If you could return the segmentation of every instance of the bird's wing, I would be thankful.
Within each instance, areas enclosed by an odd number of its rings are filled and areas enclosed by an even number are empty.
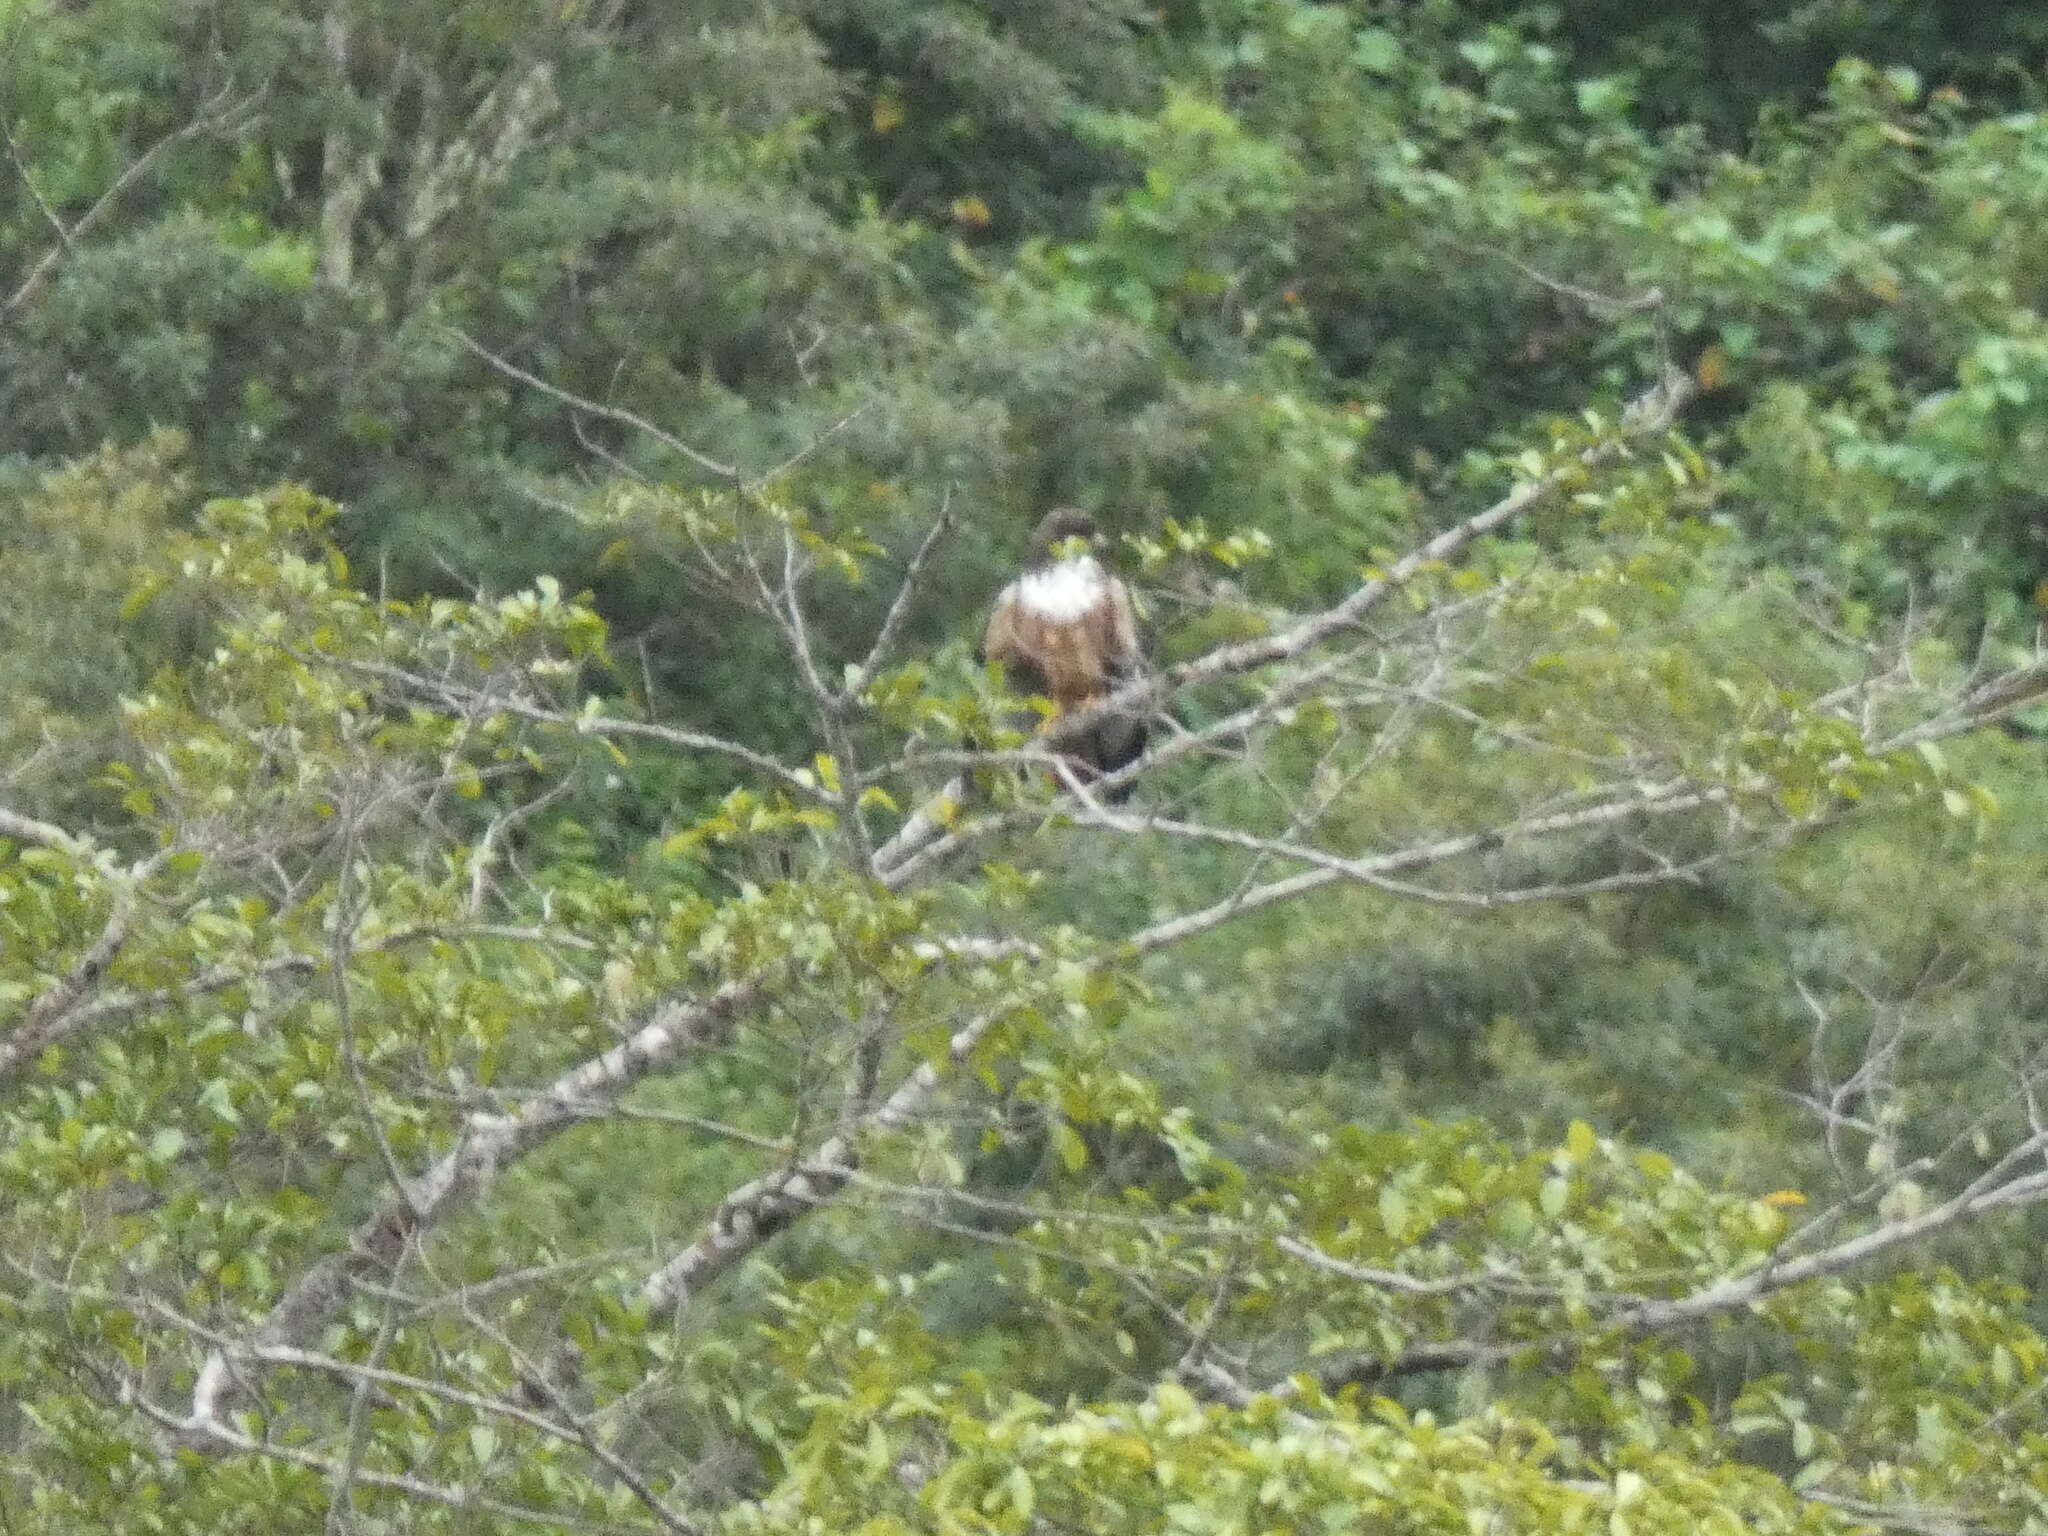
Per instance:
[[[980,651],[982,662],[994,661],[1003,665],[1009,687],[1023,694],[1051,692],[1047,639],[1044,622],[1026,611],[1015,582],[1003,590],[992,609]]]
[[[1017,589],[1014,582],[999,594],[990,613],[978,655],[984,663],[991,661],[1008,662],[1017,653],[1019,637],[1018,630]]]
[[[1111,576],[1109,583],[1109,643],[1106,656],[1107,670],[1114,679],[1126,679],[1144,672],[1145,661],[1134,602],[1127,586],[1122,580]]]

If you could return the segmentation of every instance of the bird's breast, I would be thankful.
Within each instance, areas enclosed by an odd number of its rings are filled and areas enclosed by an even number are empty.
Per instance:
[[[1102,567],[1093,559],[1084,557],[1059,562],[1045,569],[1027,573],[1018,583],[1018,601],[1025,611],[1034,617],[1058,623],[1071,623],[1101,605],[1107,596],[1108,582]]]

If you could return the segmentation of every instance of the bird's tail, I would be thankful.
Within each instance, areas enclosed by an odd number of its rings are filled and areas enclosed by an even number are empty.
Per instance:
[[[1065,755],[1073,775],[1085,786],[1132,763],[1143,755],[1148,739],[1148,726],[1142,716],[1111,714],[1099,720]],[[1072,712],[1061,706],[1039,724],[1040,735],[1051,731],[1065,713],[1086,711],[1100,704],[1107,695],[1095,694],[1081,700]],[[1128,799],[1135,785],[1125,784],[1104,795],[1109,804],[1119,804]],[[1066,788],[1055,771],[1049,774],[1056,791]]]

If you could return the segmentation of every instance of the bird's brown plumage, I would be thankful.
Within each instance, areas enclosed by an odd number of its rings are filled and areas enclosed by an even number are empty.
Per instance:
[[[1030,561],[1024,573],[1002,591],[991,612],[982,647],[983,658],[1000,662],[1014,687],[1042,694],[1056,706],[1056,715],[1086,709],[1143,670],[1134,603],[1125,584],[1102,567],[1091,552],[1074,552],[1070,540],[1096,541],[1094,520],[1072,508],[1049,512],[1034,534]],[[1073,762],[1090,776],[1114,771],[1142,754],[1147,736],[1143,720],[1110,718],[1098,723],[1072,751]]]

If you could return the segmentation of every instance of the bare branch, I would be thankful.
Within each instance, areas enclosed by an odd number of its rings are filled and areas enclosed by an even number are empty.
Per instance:
[[[1808,1486],[1794,1491],[1806,1501],[1840,1511],[1859,1522],[1913,1536],[2020,1536],[2019,1532],[2010,1528],[1990,1526],[1953,1508],[1899,1505],[1863,1499]]]
[[[811,437],[785,459],[763,472],[745,481],[744,488],[750,494],[761,490],[801,464],[855,421],[869,408],[864,402],[845,414]]]
[[[1351,627],[1424,570],[1442,562],[1514,520],[1573,479],[1583,469],[1604,464],[1622,455],[1637,437],[1657,435],[1669,429],[1693,388],[1688,378],[1674,372],[1629,405],[1626,434],[1592,445],[1566,464],[1526,482],[1483,511],[1447,529],[1396,561],[1384,574],[1364,582],[1342,601],[1281,633],[1220,648],[1119,689],[1092,708],[1061,719],[1048,736],[1065,745],[1109,715],[1144,706],[1149,700],[1199,683],[1251,671],[1274,662],[1293,659]]]
[[[1388,875],[1418,859],[1425,864],[1440,863],[1465,853],[1489,851],[1513,839],[1604,825],[1641,814],[1667,815],[1725,801],[1725,792],[1680,793],[1675,789],[1616,800],[1587,811],[1526,818],[1481,833],[1370,858],[1347,857],[1291,840],[1158,816],[1123,816],[1107,810],[1090,796],[1079,824],[1132,834],[1151,833],[1243,849],[1319,869],[1335,877],[1420,901],[1479,909],[1539,902],[1686,879],[1734,855],[1720,852],[1685,865],[1670,865],[1573,882],[1476,892],[1439,889],[1395,881]]]
[[[736,1016],[759,1001],[779,976],[773,973],[728,984],[701,1001],[668,1001],[657,1005],[625,1041],[558,1078],[545,1092],[511,1116],[473,1115],[459,1144],[405,1188],[389,1196],[355,1228],[348,1246],[317,1262],[288,1287],[262,1323],[249,1336],[248,1345],[258,1349],[298,1344],[313,1336],[344,1305],[357,1282],[389,1272],[410,1242],[481,1196],[516,1158],[600,1111],[632,1085],[683,1054],[719,1042]],[[236,1353],[218,1349],[208,1356],[195,1383],[188,1422],[202,1429],[216,1425],[244,1390],[235,1372]]]
[[[339,1481],[348,1472],[342,1463],[275,1439],[257,1439],[219,1420],[194,1424],[131,1390],[124,1394],[125,1401],[179,1444],[216,1455],[235,1454],[282,1461]],[[512,1504],[405,1474],[359,1469],[354,1474],[355,1483],[449,1508],[476,1511],[553,1531],[625,1532],[625,1527],[579,1520],[554,1509],[542,1510]]]
[[[36,998],[20,1022],[0,1044],[0,1083],[16,1076],[26,1063],[48,1046],[62,1040],[80,1025],[77,1009],[105,972],[128,937],[138,896],[133,881],[124,879],[115,886],[110,913],[101,932],[60,982]]]
[[[2048,1170],[2013,1177],[2013,1169],[2048,1147],[2048,1136],[2036,1135],[2023,1140],[1957,1195],[1913,1218],[1894,1221],[1805,1256],[1764,1265],[1674,1299],[1637,1298],[1581,1326],[1530,1338],[1503,1341],[1456,1339],[1417,1345],[1389,1359],[1352,1359],[1320,1368],[1313,1374],[1329,1388],[1381,1380],[1396,1376],[1507,1363],[1518,1359],[1569,1354],[1593,1344],[1608,1330],[1636,1333],[1664,1332],[1742,1310],[1786,1289],[1860,1268],[1877,1258],[1939,1234],[1970,1217],[1989,1211],[2025,1207],[2048,1201]],[[1265,1389],[1283,1400],[1296,1394],[1291,1379]]]
[[[1667,431],[1694,389],[1688,377],[1672,371],[1632,403],[1625,416],[1626,432],[1588,447],[1571,461],[1520,485],[1486,509],[1441,532],[1394,563],[1384,574],[1365,581],[1342,601],[1273,635],[1220,647],[1194,659],[1127,683],[1090,708],[1061,716],[1042,736],[1048,750],[1073,745],[1106,719],[1144,712],[1185,689],[1297,658],[1355,626],[1415,576],[1510,523],[1573,479],[1580,471],[1620,457],[1637,437]],[[884,875],[944,835],[946,818],[934,812],[936,803],[965,800],[966,783],[955,779],[877,851],[876,866]],[[1146,771],[1155,759],[1148,753],[1114,779],[1118,785]],[[1107,778],[1096,785],[1098,794],[1115,786]]]
[[[33,1000],[17,1026],[0,1043],[0,1084],[14,1077],[42,1050],[74,1034],[93,1016],[87,1010],[92,994],[130,937],[142,886],[178,850],[169,847],[127,869],[109,873],[112,893],[109,912],[101,931],[59,982]],[[85,846],[57,827],[0,812],[0,833],[20,836],[83,859],[90,856]]]
[[[637,413],[591,400],[553,384],[497,355],[457,327],[441,328],[493,369],[582,412],[629,427],[647,436],[711,474],[739,488],[745,479],[738,468],[708,456]]]
[[[771,588],[763,581],[763,594],[769,612],[783,632],[791,658],[800,680],[820,709],[828,713],[835,711],[838,701],[818,670],[800,592],[801,585],[808,572],[806,563],[800,558],[796,538],[786,525],[782,531],[782,572],[779,588]]]
[[[834,1197],[858,1167],[861,1146],[868,1138],[903,1128],[924,1116],[943,1081],[940,1069],[928,1061],[919,1064],[883,1103],[847,1130],[828,1139],[813,1156],[792,1167],[763,1176],[727,1195],[693,1242],[645,1280],[641,1294],[657,1314],[685,1306],[696,1293],[800,1217]],[[948,1043],[947,1060],[954,1065],[965,1061],[998,1020],[990,1013],[957,1030]]]
[[[1498,259],[1513,267],[1523,277],[1556,296],[1578,303],[1596,317],[1615,318],[1660,307],[1667,301],[1663,290],[1654,287],[1642,293],[1625,296],[1612,295],[1558,278],[1533,266],[1506,249],[1492,244],[1445,238],[1444,243],[1466,255],[1479,255]]]
[[[1681,814],[1722,799],[1727,792],[1672,785],[1652,788],[1637,796],[1577,810],[1526,819],[1507,828],[1463,835],[1349,863],[1358,874],[1381,876],[1417,869],[1487,849],[1506,836],[1529,837],[1617,824],[1636,817]],[[1167,947],[1214,928],[1246,912],[1293,898],[1348,877],[1344,870],[1321,867],[1245,889],[1213,905],[1155,925],[1131,937],[1141,954]]]
[[[61,245],[67,253],[74,248],[72,232],[62,221],[46,199],[26,162],[17,137],[10,123],[0,122],[0,132],[4,135],[10,159],[20,179],[36,206],[57,236]]]
[[[90,858],[91,852],[88,844],[61,827],[0,808],[0,836],[35,845],[82,859]]]
[[[841,695],[842,701],[848,706],[863,694],[891,655],[931,557],[952,526],[951,504],[952,490],[949,486],[943,499],[939,513],[914,554],[900,582],[895,596],[869,651],[845,682]]]
[[[466,1305],[462,1311],[468,1323],[510,1355],[526,1389],[545,1398],[559,1423],[549,1423],[548,1432],[579,1446],[633,1494],[671,1536],[701,1536],[705,1528],[681,1514],[658,1495],[642,1473],[607,1444],[553,1383],[545,1380],[545,1373],[501,1330]]]
[[[730,758],[771,777],[802,796],[830,805],[840,798],[810,778],[762,753],[726,738],[661,724],[598,714],[572,714],[538,705],[516,696],[488,691],[407,671],[395,666],[342,657],[333,663],[412,693],[428,701],[501,713],[589,736],[649,739],[685,752],[709,753]]]
[[[1419,1297],[1445,1295],[1483,1287],[1493,1282],[1494,1277],[1487,1275],[1457,1275],[1436,1279],[1423,1279],[1396,1271],[1357,1265],[1337,1258],[1303,1241],[1281,1235],[1274,1244],[1283,1252],[1312,1267],[1373,1288]]]
[[[925,1061],[904,1079],[887,1101],[851,1131],[835,1136],[802,1162],[755,1179],[726,1195],[695,1240],[645,1281],[642,1294],[656,1310],[679,1310],[710,1282],[807,1213],[833,1199],[858,1167],[858,1147],[866,1137],[901,1128],[927,1115],[943,1081],[939,1068]],[[1340,876],[1331,870],[1320,870],[1250,889],[1209,907],[1144,929],[1125,942],[1139,954],[1153,953],[1213,928],[1247,910],[1303,893]],[[1520,835],[1539,835],[1612,822],[1643,814],[1674,814],[1709,802],[1706,792],[1666,790],[1662,795],[1529,820],[1516,829]],[[1499,833],[1444,840],[1383,856],[1377,862],[1386,868],[1419,867],[1497,843]],[[993,1023],[984,1017],[957,1033],[949,1044],[948,1060],[962,1062]]]
[[[34,294],[53,268],[118,200],[127,189],[147,174],[161,157],[179,144],[208,133],[234,131],[253,112],[265,93],[260,90],[240,100],[233,99],[231,83],[209,99],[189,122],[159,138],[134,160],[81,216],[69,226],[69,231],[32,266],[4,305],[0,305],[0,318],[13,313]]]
[[[723,1041],[737,1017],[777,996],[793,973],[777,970],[730,982],[709,1000],[662,1005],[627,1042],[556,1080],[540,1097],[509,1117],[473,1116],[460,1146],[360,1224],[347,1251],[331,1255],[293,1284],[243,1349],[219,1349],[207,1360],[193,1396],[193,1422],[215,1423],[241,1390],[234,1367],[248,1350],[302,1342],[327,1321],[357,1285],[373,1285],[410,1242],[483,1194],[503,1168],[572,1125],[606,1110],[628,1086],[698,1048]],[[1339,858],[1292,841],[1248,838],[1191,823],[1166,823],[1169,829],[1238,843],[1256,854],[1305,857],[1317,866],[1298,874],[1247,886],[1212,905],[1153,924],[1124,941],[1136,955],[1153,954],[1255,910],[1348,878],[1378,881],[1498,847],[1505,842],[1682,814],[1731,801],[1726,788],[1676,780],[1621,787],[1594,803],[1532,815],[1499,827],[1356,859]],[[943,1065],[923,1061],[872,1112],[852,1122],[806,1157],[729,1192],[692,1241],[642,1282],[645,1299],[663,1310],[684,1307],[708,1285],[807,1212],[832,1201],[855,1175],[866,1142],[927,1117],[949,1074]],[[1349,629],[1403,581],[1509,521],[1562,481],[1564,470],[1529,485],[1432,540],[1337,605],[1277,635],[1221,649],[1124,691],[1124,704],[1296,658]],[[604,719],[596,725],[532,705],[504,705],[470,690],[370,664],[356,664],[400,683],[574,729],[614,730],[695,747],[688,734]],[[936,809],[927,806],[876,859],[883,888],[900,891],[914,880],[931,850],[950,838]],[[1425,1369],[1530,1347],[1456,1340],[1411,1351],[1399,1368]],[[1290,670],[1268,696],[1225,723],[1240,732],[1251,728],[1308,677],[1357,655]],[[1662,1326],[1681,1317],[1675,1302],[1642,1302],[1613,1321]],[[1685,391],[1677,382],[1637,414],[1651,428],[1668,421]],[[947,1058],[962,1061],[990,1026],[985,1017],[956,1033]],[[1978,1196],[1974,1210],[2022,1197],[2023,1182]],[[1147,763],[1193,749],[1200,732],[1165,743]],[[756,570],[777,605],[794,590],[794,567],[785,563],[781,594]],[[1977,718],[1952,714],[1943,730],[1971,729]],[[1745,1303],[1719,1297],[1693,1303],[1709,1310]],[[994,940],[1004,952],[1033,953],[1022,941]],[[1642,877],[1668,880],[1685,871],[1672,866]],[[1587,454],[1594,462],[1620,449],[1607,443]],[[756,764],[783,778],[791,771],[765,760]],[[926,818],[935,835],[912,834],[919,818]]]

